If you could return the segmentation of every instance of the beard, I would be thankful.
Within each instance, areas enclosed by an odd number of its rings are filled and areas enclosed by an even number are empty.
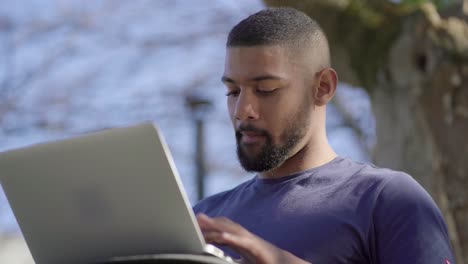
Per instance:
[[[241,165],[247,172],[265,172],[280,167],[286,160],[290,158],[292,150],[296,147],[299,142],[305,137],[309,123],[309,113],[307,110],[307,101],[305,101],[295,115],[289,115],[297,117],[288,123],[280,137],[283,144],[274,144],[272,135],[266,130],[260,129],[250,125],[240,126],[236,131],[237,155]],[[244,131],[256,132],[255,133],[265,138],[265,142],[257,154],[253,156],[248,154],[248,149],[242,145],[241,138]]]

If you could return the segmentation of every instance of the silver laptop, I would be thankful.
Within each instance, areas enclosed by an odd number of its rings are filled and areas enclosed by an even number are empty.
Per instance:
[[[197,254],[209,253],[228,261],[220,251],[206,244],[199,228],[168,148],[160,132],[153,124],[149,123],[130,127],[111,129],[84,135],[76,138],[43,144],[6,152],[0,154],[0,180],[36,264],[83,264],[103,262],[115,257],[157,254]]]

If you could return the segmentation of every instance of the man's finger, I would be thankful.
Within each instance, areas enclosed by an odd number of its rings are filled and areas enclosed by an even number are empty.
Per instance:
[[[211,218],[203,214],[198,214],[197,218],[202,229],[205,240],[209,243],[228,246],[238,253],[243,256],[247,263],[255,263],[255,259],[268,259],[267,255],[262,254],[263,250],[272,253],[274,248],[270,244],[254,235],[238,224],[226,218]]]
[[[255,249],[255,245],[252,240],[247,239],[243,237],[225,232],[211,231],[203,232],[204,237],[206,242],[218,245],[224,246],[228,246],[241,255],[246,256],[252,256],[256,254],[257,250]]]
[[[220,217],[218,218],[214,218],[212,219],[216,225],[217,226],[221,229],[237,234],[237,233],[248,232],[247,230],[240,225],[236,223],[225,217]]]
[[[206,240],[210,243],[214,243],[226,245],[231,246],[234,250],[243,252],[248,251],[255,251],[255,241],[259,240],[255,236],[238,224],[224,217],[212,218],[204,214],[198,214],[197,218]]]
[[[222,231],[216,224],[213,220],[214,219],[204,214],[198,214],[196,217],[200,227],[202,230],[213,231]]]
[[[216,231],[203,231],[203,235],[207,243],[212,243],[222,245],[226,245],[224,239],[223,241],[222,232]]]
[[[224,232],[237,233],[241,233],[246,231],[245,229],[238,224],[224,217],[212,218],[204,214],[198,214],[197,217],[199,224],[202,229],[224,231]]]
[[[229,246],[235,250],[244,250],[249,248],[252,243],[242,237],[238,236],[239,235],[232,234],[225,232],[211,231],[207,231],[209,232],[203,232],[203,235],[207,243],[212,243],[216,244]]]

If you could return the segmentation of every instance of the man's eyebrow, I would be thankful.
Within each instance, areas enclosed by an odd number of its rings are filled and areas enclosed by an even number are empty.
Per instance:
[[[280,80],[284,79],[278,76],[272,75],[260,75],[262,76],[258,76],[251,79],[251,81],[255,81],[272,80]]]
[[[224,83],[230,83],[234,84],[235,83],[234,80],[231,79],[231,78],[224,76],[221,78],[221,81]]]
[[[251,81],[256,81],[273,80],[282,80],[284,79],[278,76],[270,75],[260,75],[262,76],[257,76],[250,79],[248,80]],[[221,79],[222,82],[225,83],[233,83],[234,85],[235,81],[234,80],[228,77],[224,76]]]

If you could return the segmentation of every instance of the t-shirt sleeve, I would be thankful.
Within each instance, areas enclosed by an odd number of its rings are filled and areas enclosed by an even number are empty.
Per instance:
[[[395,173],[385,182],[376,200],[373,215],[373,226],[371,252],[373,263],[388,264],[392,263],[405,264],[451,264],[455,263],[454,256],[445,222],[441,213],[437,206],[428,193],[413,179],[409,175],[402,173]]]

